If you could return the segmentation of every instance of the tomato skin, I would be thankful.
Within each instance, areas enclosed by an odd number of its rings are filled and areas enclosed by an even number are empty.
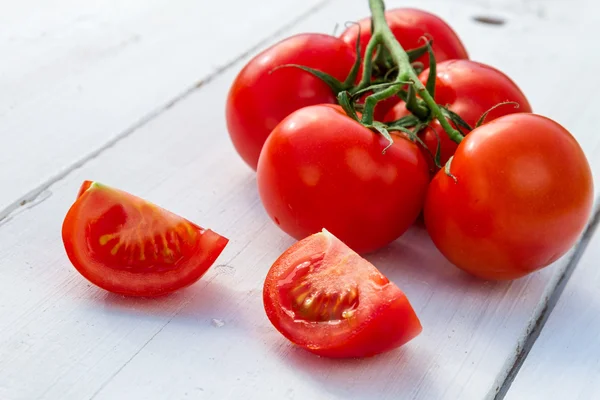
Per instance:
[[[347,116],[339,106],[327,106],[322,105],[303,108],[290,115],[275,128],[265,144],[259,160],[257,180],[260,197],[268,214],[286,233],[299,240],[324,228],[331,232],[360,254],[376,250],[396,239],[406,231],[416,219],[422,207],[429,179],[426,160],[416,144],[402,137],[395,137],[393,145],[382,155],[383,149],[389,144],[384,137],[369,130]]]
[[[458,36],[447,23],[437,16],[422,10],[409,8],[399,8],[386,11],[386,19],[394,35],[406,51],[422,46],[424,42],[420,39],[426,35],[433,39],[433,49],[437,62],[453,59],[469,59],[467,52]],[[391,97],[377,104],[374,111],[374,120],[379,121],[386,121],[385,117],[395,105],[402,101],[397,97]],[[359,20],[361,57],[363,57],[368,43],[371,37],[371,22],[370,17]],[[352,25],[341,34],[340,38],[355,50],[356,42],[359,30],[357,25]],[[425,68],[429,68],[429,56],[425,54],[417,59]]]
[[[107,291],[130,296],[156,296],[166,294],[190,285],[202,277],[228,243],[228,239],[210,230],[206,230],[185,219],[131,194],[86,180],[81,187],[77,199],[68,212],[62,225],[62,237],[67,255],[78,272],[91,282]]]
[[[398,8],[385,11],[386,19],[393,34],[406,51],[420,47],[425,43],[421,39],[424,35],[433,38],[433,49],[437,62],[453,59],[468,59],[468,54],[463,44],[458,36],[446,22],[437,16],[422,10],[410,8]],[[359,21],[360,31],[360,42],[361,56],[364,56],[367,45],[371,37],[371,20],[369,16]],[[354,49],[359,30],[357,25],[352,25],[341,34],[340,38]],[[425,67],[429,67],[428,55],[426,54],[418,59]]]
[[[451,163],[450,171],[456,177],[457,183],[441,169],[430,184],[424,211],[426,228],[436,246],[453,264],[471,274],[486,279],[505,280],[519,278],[548,265],[566,253],[574,244],[583,230],[590,215],[593,201],[593,185],[591,171],[585,156],[576,140],[559,124],[542,116],[531,114],[513,114],[499,118],[472,131],[459,146]]]
[[[510,101],[518,103],[518,108],[509,104],[501,106],[493,110],[487,115],[485,122],[489,122],[502,116],[517,113],[531,113],[532,109],[527,99],[521,90],[510,78],[500,71],[490,66],[469,60],[451,60],[437,64],[435,100],[438,104],[446,106],[451,110],[461,116],[463,120],[473,127],[484,113],[499,103]],[[431,127],[421,131],[419,135],[430,151],[435,155],[439,135],[441,157],[439,162],[443,166],[454,153],[458,145],[450,139],[437,120],[430,123]],[[404,102],[398,104],[384,117],[384,121],[393,121],[409,114]],[[425,85],[429,72],[428,68],[420,74],[419,78]]]
[[[267,316],[276,329],[292,342],[315,354],[332,358],[369,357],[399,347],[417,336],[423,330],[420,322],[404,293],[380,273],[374,266],[354,252],[330,233],[324,230],[294,244],[281,255],[272,266],[266,278],[263,290],[263,301]],[[308,320],[298,316],[286,301],[286,297],[295,292],[286,289],[286,285],[292,284],[302,285],[294,271],[306,260],[319,260],[314,269],[306,277],[312,285],[313,295],[320,292],[325,299],[340,299],[334,295],[344,292],[340,291],[349,284],[357,288],[358,306],[351,312],[338,319],[319,321]],[[331,308],[334,302],[320,299]]]
[[[226,111],[227,128],[235,148],[242,158],[251,168],[256,169],[261,148],[273,128],[288,115],[296,110],[306,106],[324,103],[336,103],[336,98],[333,92],[324,82],[304,71],[292,67],[273,70],[278,67],[288,64],[298,64],[325,72],[343,82],[352,68],[356,57],[352,48],[338,38],[323,34],[307,33],[290,37],[265,50],[249,61],[236,77],[227,96]]]

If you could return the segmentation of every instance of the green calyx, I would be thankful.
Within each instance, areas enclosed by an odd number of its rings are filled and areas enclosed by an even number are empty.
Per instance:
[[[442,107],[435,102],[436,62],[432,47],[433,39],[425,38],[422,46],[406,51],[394,36],[385,19],[385,8],[383,0],[369,0],[372,17],[371,29],[372,35],[366,47],[363,57],[358,56],[349,74],[343,82],[323,72],[302,65],[285,65],[277,68],[291,67],[298,68],[319,78],[329,86],[347,115],[368,128],[384,136],[389,142],[384,152],[393,142],[390,132],[396,132],[426,147],[418,137],[419,131],[431,124],[434,120],[438,120],[443,130],[454,142],[459,143],[464,139],[463,132],[472,129],[462,118],[446,108]],[[377,104],[395,95],[405,102],[410,115],[400,120],[387,123],[374,120],[374,111]],[[416,69],[423,70],[423,65],[416,60],[428,54],[429,66],[429,75],[424,85],[419,79]],[[360,31],[356,43],[356,54],[361,55]],[[439,166],[439,143],[434,159]],[[358,74],[362,68],[362,75],[357,83]]]

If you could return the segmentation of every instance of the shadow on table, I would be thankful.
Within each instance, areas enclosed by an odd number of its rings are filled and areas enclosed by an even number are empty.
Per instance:
[[[526,277],[511,281],[493,281],[480,279],[465,272],[450,263],[437,249],[429,237],[424,227],[416,225],[399,239],[379,251],[366,256],[381,272],[400,287],[416,305],[421,302],[435,300],[441,305],[448,306],[447,300],[460,301],[471,301],[476,300],[480,303],[493,303],[497,305],[505,301],[504,296],[512,294],[519,294],[525,290],[527,294],[542,293],[547,283],[547,279],[540,279],[539,271]],[[535,306],[541,298],[534,296],[520,296],[519,300],[526,306]],[[541,274],[551,273],[551,266]],[[513,314],[520,310],[510,310]],[[524,304],[529,301],[535,304]]]
[[[512,354],[519,338],[531,320],[533,311],[542,299],[548,280],[535,275],[511,282],[495,282],[478,279],[451,265],[435,247],[423,227],[417,225],[409,230],[403,237],[381,250],[365,257],[406,292],[424,327],[423,335],[399,349],[373,358],[357,360],[333,360],[317,357],[296,347],[277,352],[286,366],[299,371],[316,382],[335,397],[351,399],[386,398],[418,398],[421,389],[425,398],[441,398],[446,391],[462,391],[461,383],[452,381],[456,370],[451,366],[457,366],[482,379],[487,372],[476,371],[482,351],[493,354],[496,347],[507,359]],[[496,368],[499,374],[504,363],[500,358],[498,363],[491,363],[490,368]]]
[[[297,347],[290,347],[289,351],[276,352],[287,367],[293,369],[296,373],[300,373],[318,385],[333,398],[348,399],[410,399],[418,397],[419,388],[426,387],[428,398],[441,398],[441,394],[437,395],[435,386],[442,382],[427,381],[430,375],[424,369],[432,364],[428,353],[420,349],[417,353],[409,344],[399,349],[373,357],[362,359],[330,359],[317,356]]]
[[[422,224],[416,224],[397,240],[379,251],[366,255],[367,258],[389,278],[394,281],[402,288],[403,284],[421,281],[432,282],[442,282],[445,287],[459,288],[462,290],[466,287],[493,287],[499,289],[509,286],[511,282],[495,282],[487,281],[474,277],[452,265],[437,249],[429,237],[425,228]]]
[[[177,292],[154,298],[142,298],[130,297],[107,293],[103,300],[104,310],[106,314],[143,320],[165,320],[169,323],[184,324],[192,324],[196,330],[199,326],[211,325],[218,328],[225,325],[231,315],[235,315],[235,323],[228,324],[228,328],[235,327],[244,328],[247,324],[241,313],[235,313],[236,305],[235,292],[213,279],[206,282],[200,282]]]

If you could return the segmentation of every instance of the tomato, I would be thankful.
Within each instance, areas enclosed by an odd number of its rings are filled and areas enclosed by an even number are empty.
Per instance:
[[[267,212],[277,225],[291,236],[300,239],[326,228],[356,251],[362,253],[376,250],[396,239],[414,222],[422,207],[429,179],[427,162],[416,144],[402,137],[395,137],[393,145],[383,154],[388,142],[384,137],[364,127],[346,115],[339,106],[318,105],[303,108],[291,114],[275,128],[267,140],[260,156],[257,172],[257,180],[260,197]]]
[[[490,66],[469,60],[451,60],[437,64],[435,99],[438,104],[446,106],[452,111],[461,116],[463,120],[473,127],[484,113],[499,103],[509,101],[518,103],[519,107],[509,104],[501,106],[491,111],[484,120],[488,122],[505,115],[522,112],[531,113],[532,109],[526,97],[516,84],[502,72]],[[441,154],[441,166],[454,154],[458,145],[449,138],[436,119],[430,126],[421,131],[420,136],[432,154],[435,154],[439,139]],[[384,121],[393,121],[409,114],[403,102],[398,104],[385,116]],[[428,68],[420,74],[419,78],[425,85],[429,72]]]
[[[202,277],[228,243],[227,239],[210,230],[206,230],[185,219],[131,194],[95,182],[87,181],[82,185],[77,199],[66,215],[62,228],[62,237],[67,254],[74,267],[86,278],[97,286],[114,293],[135,296],[153,296],[165,294],[192,284]]]
[[[422,330],[420,322],[404,293],[373,266],[330,233],[324,230],[294,244],[277,259],[269,271],[264,284],[263,298],[266,314],[276,329],[292,342],[318,355],[337,358],[370,356],[399,347],[417,336]]]
[[[407,8],[398,8],[386,11],[386,19],[393,34],[405,50],[414,49],[423,45],[422,37],[427,36],[433,40],[433,49],[437,62],[453,59],[468,59],[468,53],[458,36],[446,22],[437,16],[422,10]],[[360,38],[361,58],[364,54],[368,43],[371,37],[371,20],[370,17],[359,20],[358,25],[353,25],[344,31],[340,37],[345,42],[354,48],[360,30]],[[417,59],[427,68],[429,64],[428,55],[426,54]]]
[[[478,277],[501,280],[518,278],[549,265],[567,252],[579,237],[590,215],[593,199],[593,185],[591,171],[582,149],[568,131],[554,121],[535,114],[511,114],[485,124],[471,132],[459,146],[451,162],[450,171],[456,181],[441,169],[429,186],[424,212],[426,228],[437,248],[456,266]]]
[[[345,80],[353,65],[356,57],[353,48],[338,38],[322,34],[300,34],[286,39],[265,50],[248,62],[235,79],[228,94],[226,106],[226,115],[227,127],[232,141],[238,153],[249,166],[256,169],[260,151],[269,134],[281,120],[294,111],[306,106],[324,103],[337,103],[335,95],[328,85],[319,79],[306,72],[296,68],[284,68],[273,71],[276,67],[288,64],[298,64],[322,71],[341,81]]]
[[[420,47],[425,43],[421,40],[425,35],[433,39],[433,49],[437,62],[452,59],[468,59],[467,51],[458,36],[447,23],[437,16],[422,10],[407,8],[399,8],[386,11],[386,19],[393,34],[406,51]],[[363,57],[368,43],[371,37],[371,17],[359,21],[359,26],[353,25],[343,32],[340,38],[354,49],[360,28],[360,39],[361,57]],[[389,111],[401,101],[398,97],[393,97],[377,103],[374,114],[374,119],[382,122]],[[429,68],[429,56],[425,54],[416,60],[422,63],[425,68]]]

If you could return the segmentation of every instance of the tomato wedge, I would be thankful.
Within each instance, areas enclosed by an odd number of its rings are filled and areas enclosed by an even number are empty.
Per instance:
[[[336,358],[365,357],[375,355],[399,347],[415,337],[422,331],[421,323],[404,293],[384,276],[369,262],[361,257],[328,231],[324,230],[295,243],[277,259],[268,273],[263,290],[263,298],[266,314],[276,329],[292,342],[318,355]]]
[[[153,296],[162,295],[190,285],[200,279],[217,258],[228,243],[228,239],[210,230],[206,230],[183,218],[129,193],[94,182],[85,181],[81,187],[78,197],[67,213],[62,226],[62,238],[68,257],[76,269],[92,283],[110,292],[134,296]]]

